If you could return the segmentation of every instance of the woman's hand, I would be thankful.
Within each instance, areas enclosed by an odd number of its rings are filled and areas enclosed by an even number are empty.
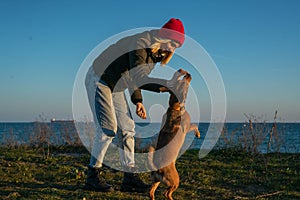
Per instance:
[[[161,87],[159,88],[160,92],[169,92],[170,91],[169,88],[162,86],[164,87]]]
[[[136,104],[136,113],[140,118],[145,119],[146,119],[146,110],[143,104],[139,102]]]

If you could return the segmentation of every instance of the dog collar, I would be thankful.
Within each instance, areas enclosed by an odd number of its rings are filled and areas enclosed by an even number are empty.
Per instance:
[[[173,106],[173,109],[177,111],[181,111],[185,110],[185,106],[184,105],[182,106],[178,105],[180,106]]]
[[[181,107],[176,107],[178,108],[174,108],[174,110],[179,111],[181,111]]]

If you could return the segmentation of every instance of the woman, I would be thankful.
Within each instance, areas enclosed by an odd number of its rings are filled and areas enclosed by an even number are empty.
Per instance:
[[[95,136],[90,163],[88,169],[86,184],[86,188],[98,191],[113,191],[113,187],[105,182],[105,178],[101,178],[99,174],[104,169],[103,164],[104,157],[109,145],[116,134],[122,149],[120,153],[121,163],[124,168],[124,178],[121,187],[121,191],[133,191],[142,192],[148,190],[150,186],[142,182],[137,173],[128,173],[134,171],[134,146],[135,124],[131,115],[125,95],[123,90],[128,89],[130,93],[132,103],[136,105],[136,113],[141,119],[146,119],[146,111],[143,102],[141,91],[143,89],[155,92],[164,92],[167,86],[171,90],[172,80],[168,81],[163,79],[151,78],[148,76],[158,62],[162,65],[167,64],[173,56],[175,49],[179,47],[183,44],[185,37],[183,24],[179,19],[171,18],[161,29],[148,31],[123,38],[116,43],[110,46],[97,57],[87,75],[86,80],[86,85],[90,103],[95,118],[99,123],[101,129]]]

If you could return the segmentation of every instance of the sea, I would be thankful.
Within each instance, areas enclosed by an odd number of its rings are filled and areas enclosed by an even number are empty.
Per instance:
[[[251,124],[247,123],[224,123],[220,130],[220,124],[202,123],[198,123],[198,128],[201,134],[201,138],[196,138],[193,133],[188,133],[184,144],[185,148],[192,149],[201,149],[207,147],[207,143],[215,148],[224,148],[238,145],[251,151],[263,153],[279,152],[284,153],[300,153],[300,123],[255,123]],[[81,142],[88,146],[91,146],[94,130],[89,123],[77,123],[73,121],[57,121],[53,122],[4,122],[0,123],[0,145],[35,145],[39,143],[45,143],[55,145],[77,144]],[[136,123],[136,131],[135,140],[138,146],[142,148],[154,142],[158,135],[161,125],[160,123]]]

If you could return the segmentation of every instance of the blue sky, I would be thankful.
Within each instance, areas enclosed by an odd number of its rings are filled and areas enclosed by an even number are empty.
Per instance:
[[[171,17],[179,18],[183,21],[187,35],[195,40],[204,47],[216,64],[223,78],[227,97],[227,121],[245,121],[244,113],[262,116],[267,120],[271,120],[276,109],[283,121],[300,121],[300,89],[300,50],[300,17],[299,13],[300,2],[296,0],[263,0],[193,1],[174,1],[165,5],[160,1],[155,2],[129,1],[60,1],[56,0],[42,1],[37,0],[17,1],[10,1],[0,1],[0,65],[1,69],[0,78],[0,121],[32,121],[37,119],[40,114],[48,118],[53,117],[67,119],[72,118],[72,91],[77,71],[85,58],[97,45],[111,36],[130,29],[141,27],[160,27]],[[203,121],[209,120],[203,113]],[[194,84],[198,84],[197,80],[193,80]],[[202,101],[202,107],[207,102]]]

